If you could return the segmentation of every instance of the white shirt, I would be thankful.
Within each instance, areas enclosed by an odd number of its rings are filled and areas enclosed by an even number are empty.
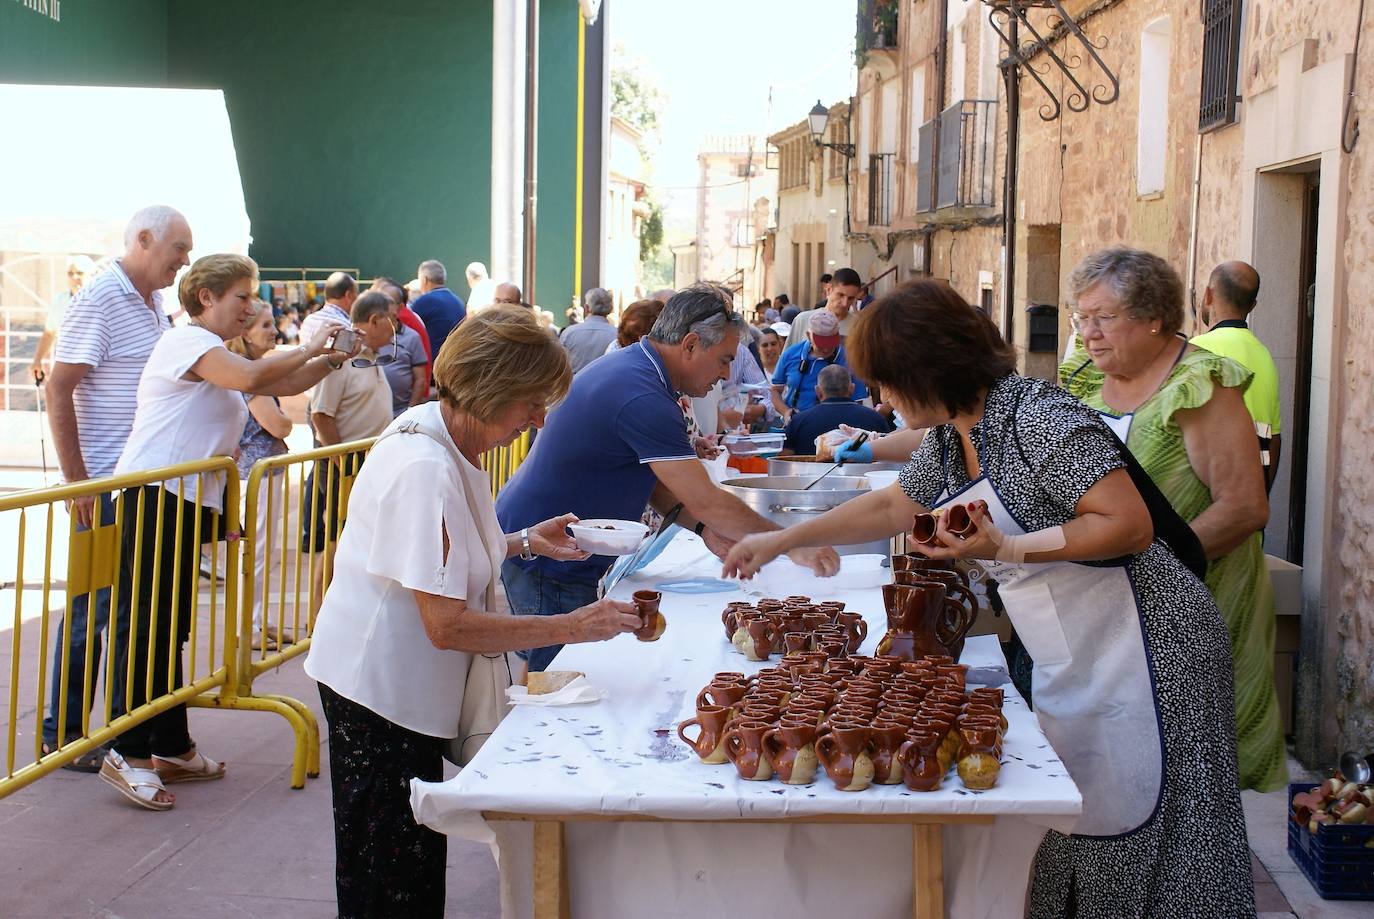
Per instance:
[[[505,538],[497,519],[486,473],[423,434],[398,433],[385,437],[371,450],[351,491],[348,519],[338,543],[331,584],[322,602],[305,668],[307,674],[344,697],[409,730],[439,738],[456,738],[470,656],[463,652],[437,649],[427,637],[412,590],[466,601],[470,609],[483,611],[487,590],[495,584],[505,553]],[[408,409],[391,426],[413,418],[446,437],[438,401]],[[451,539],[447,560],[443,552],[443,533]],[[474,521],[465,490],[479,515]]]
[[[74,388],[73,399],[82,457],[88,476],[95,478],[111,475],[130,435],[137,408],[137,393],[145,364],[170,322],[163,310],[160,292],[154,292],[152,307],[139,295],[117,260],[88,283],[70,300],[58,337],[54,358],[59,363],[87,365],[91,368]]]
[[[217,348],[224,348],[224,341],[212,331],[193,324],[175,327],[164,332],[148,359],[137,389],[137,411],[128,440],[113,472],[120,474],[145,470],[223,455],[232,456],[237,449],[249,414],[242,392],[223,388],[204,380],[192,382],[183,377],[203,355]],[[188,501],[197,500],[197,479],[203,479],[200,485],[200,504],[216,511],[223,511],[224,472],[216,472],[169,481],[166,487]]]
[[[465,307],[468,312],[484,309],[492,305],[497,284],[493,279],[487,278],[478,282],[470,288],[470,295]]]

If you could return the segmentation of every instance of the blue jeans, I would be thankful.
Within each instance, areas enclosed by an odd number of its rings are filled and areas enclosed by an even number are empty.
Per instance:
[[[554,615],[568,613],[598,600],[596,585],[555,579],[536,568],[524,569],[511,559],[502,564],[501,576],[513,614],[518,615]],[[532,673],[546,670],[563,645],[553,645],[519,652]]]
[[[52,667],[50,707],[42,727],[43,742],[52,747],[58,744],[57,713],[60,707],[60,692],[65,681],[67,692],[63,743],[81,736],[84,714],[84,678],[87,643],[89,593],[84,593],[71,598],[69,612],[58,624]],[[110,588],[102,588],[95,592],[95,619],[91,649],[92,671],[92,697],[97,677],[101,674],[102,633],[107,627],[110,609]],[[99,502],[100,524],[111,525],[115,522],[114,502],[111,494],[101,494]],[[64,638],[69,635],[70,639],[65,680],[62,673]],[[114,696],[119,696],[123,686],[123,673],[116,667]],[[126,619],[117,624],[119,635],[127,635],[128,623]],[[78,532],[89,529],[78,524]]]

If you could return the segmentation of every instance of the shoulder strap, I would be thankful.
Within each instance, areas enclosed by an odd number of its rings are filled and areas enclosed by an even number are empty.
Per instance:
[[[1208,566],[1206,555],[1200,540],[1190,526],[1176,511],[1153,480],[1143,468],[1128,447],[1112,432],[1125,467],[1148,509],[1156,536],[1165,542],[1183,564],[1201,580],[1205,578]]]
[[[465,460],[450,439],[417,420],[407,419],[382,435],[374,442],[374,446],[394,434],[420,434],[439,444],[445,448],[459,465],[461,484],[461,467]],[[469,514],[474,523],[479,540],[484,550],[490,555],[492,547],[488,546],[484,532],[478,521],[480,520],[479,509],[475,506],[472,496],[464,482],[462,490]],[[488,586],[484,599],[486,611],[491,612],[496,610],[496,596],[495,591],[496,577],[494,576]]]

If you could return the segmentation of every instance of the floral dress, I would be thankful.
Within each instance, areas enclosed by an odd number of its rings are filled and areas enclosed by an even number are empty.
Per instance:
[[[1275,611],[1272,584],[1263,553],[1262,533],[1256,532],[1228,555],[1210,562],[1205,581],[1227,625],[1233,657],[1240,787],[1266,791],[1284,788],[1287,781],[1286,754],[1273,676],[1275,633]],[[1189,523],[1212,505],[1211,493],[1192,468],[1175,415],[1178,411],[1201,407],[1211,399],[1215,385],[1244,389],[1253,375],[1233,360],[1199,349],[1184,355],[1156,393],[1135,411],[1126,444],[1181,517]],[[1105,376],[1078,353],[1060,368],[1067,390],[1098,412],[1111,412],[1101,395]]]
[[[1223,621],[1205,586],[1157,539],[1144,553],[1127,559],[1084,565],[1125,565],[1135,594],[1161,744],[1159,794],[1152,813],[1139,826],[1115,835],[1068,835],[1050,830],[1036,855],[1030,901],[1031,917],[1247,917],[1255,914],[1249,852],[1236,775],[1234,712],[1229,641]],[[983,416],[971,433],[981,471],[1012,515],[1029,532],[1069,523],[1082,496],[1107,474],[1124,467],[1119,444],[1097,414],[1051,383],[1011,375],[995,383],[987,394]],[[971,485],[958,433],[951,424],[934,428],[900,474],[900,483],[909,498],[926,507]]]

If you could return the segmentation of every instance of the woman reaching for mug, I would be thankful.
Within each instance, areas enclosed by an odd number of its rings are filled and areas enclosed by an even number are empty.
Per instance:
[[[1036,917],[1083,916],[1245,916],[1254,914],[1248,850],[1237,784],[1229,645],[1224,624],[1204,585],[1152,533],[1150,511],[1125,469],[1119,446],[1098,415],[1050,383],[1016,376],[1013,353],[990,322],[941,282],[923,282],[899,288],[863,310],[846,340],[852,369],[869,383],[878,385],[911,427],[932,429],[894,484],[787,530],[745,537],[728,555],[724,572],[748,577],[781,553],[803,546],[862,543],[905,531],[918,511],[981,500],[988,508],[971,512],[978,531],[961,541],[942,524],[926,554],[940,559],[978,559],[998,584],[1000,597],[1032,657],[1036,710],[1042,727],[1083,795],[1083,811],[1072,835],[1049,831],[1035,859],[1029,914]]]

